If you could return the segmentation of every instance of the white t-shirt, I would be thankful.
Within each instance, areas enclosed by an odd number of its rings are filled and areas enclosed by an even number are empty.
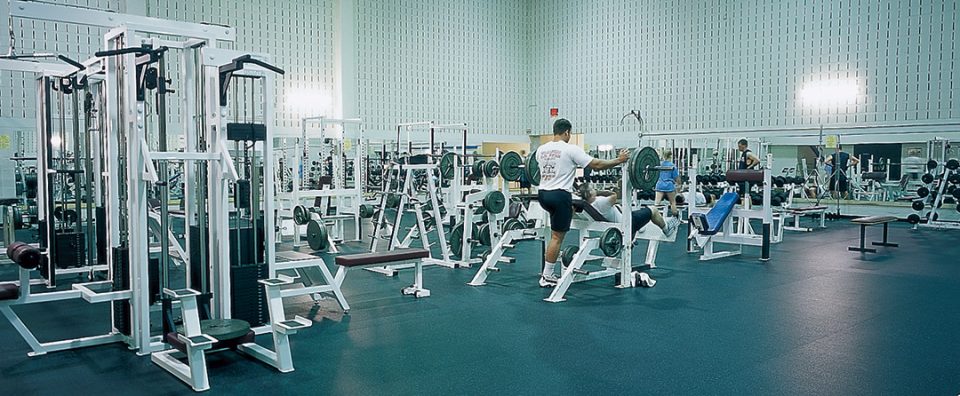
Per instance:
[[[614,222],[620,222],[621,218],[620,213],[613,203],[611,197],[603,197],[597,196],[591,204],[607,221]]]
[[[537,159],[541,175],[541,180],[539,186],[539,190],[565,190],[573,193],[573,185],[577,169],[585,167],[594,159],[580,147],[560,141],[546,143],[537,148]]]

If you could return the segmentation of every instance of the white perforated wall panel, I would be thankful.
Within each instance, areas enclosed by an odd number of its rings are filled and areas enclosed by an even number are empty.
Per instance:
[[[615,131],[620,117],[634,107],[642,110],[648,131],[681,133],[693,131],[785,129],[823,125],[892,125],[960,119],[960,88],[955,81],[960,72],[960,3],[950,0],[910,0],[898,1],[854,0],[841,2],[822,0],[778,1],[768,0],[712,1],[536,1],[531,2],[532,101],[536,106],[533,118],[546,130],[548,107],[559,107],[561,116],[569,117],[584,132]]]
[[[357,9],[358,37],[358,57],[360,114],[367,124],[368,136],[384,138],[395,136],[396,123],[414,121],[434,121],[439,123],[466,122],[472,135],[518,140],[525,139],[527,96],[527,57],[526,3],[518,0],[430,0],[420,1],[398,0],[359,0]],[[482,139],[471,137],[470,144],[479,143]]]
[[[231,0],[147,0],[147,16],[191,22],[202,22],[227,25],[236,28],[237,42],[223,45],[224,48],[267,54],[271,56],[273,63],[285,70],[286,74],[277,78],[276,90],[277,106],[275,110],[276,128],[299,131],[301,117],[333,113],[335,81],[334,64],[334,31],[333,22],[334,0],[256,0],[239,2]]]

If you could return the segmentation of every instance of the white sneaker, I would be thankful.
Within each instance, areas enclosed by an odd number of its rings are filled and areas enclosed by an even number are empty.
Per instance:
[[[555,275],[551,274],[545,274],[540,277],[539,282],[539,286],[543,288],[555,287],[558,281],[558,279]]]
[[[665,226],[663,230],[664,233],[667,238],[673,238],[675,235],[680,223],[679,219],[675,217],[670,217],[672,218],[667,219]]]
[[[649,288],[654,287],[655,283],[656,285],[656,280],[652,279],[647,273],[643,272],[642,272],[638,274],[639,282],[641,286]]]

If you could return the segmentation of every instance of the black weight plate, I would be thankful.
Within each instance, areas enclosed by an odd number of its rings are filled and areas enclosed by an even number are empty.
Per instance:
[[[500,163],[500,174],[505,180],[512,181],[518,181],[520,180],[525,169],[523,167],[523,158],[517,153],[513,151],[509,151],[501,156]]]
[[[483,208],[487,211],[494,214],[498,214],[502,212],[506,204],[506,199],[503,193],[499,191],[489,191],[483,199],[482,204]]]
[[[934,176],[931,174],[927,173],[921,176],[921,181],[926,184],[929,184],[933,182],[934,180]]]
[[[950,159],[946,162],[945,167],[948,169],[953,170],[957,170],[960,166],[960,162],[956,159]]]
[[[516,218],[508,218],[504,223],[501,230],[505,233],[508,231],[524,229],[525,227],[522,221]]]
[[[298,205],[294,207],[293,214],[293,218],[295,223],[299,225],[303,225],[308,223],[310,221],[311,217],[309,210],[303,205]]]
[[[457,223],[451,230],[449,237],[449,245],[452,252],[458,255],[460,255],[462,251],[463,225],[462,223]]]
[[[911,224],[917,224],[920,222],[921,218],[918,214],[910,214],[907,218],[908,223]]]
[[[316,251],[322,251],[328,249],[328,235],[325,227],[319,220],[310,220],[307,225],[307,241],[310,248]]]
[[[537,150],[533,150],[528,157],[526,163],[525,171],[527,172],[527,178],[531,185],[536,186],[540,185],[541,178],[541,174],[538,161],[536,156],[537,154]]]
[[[650,147],[645,147],[631,154],[630,160],[627,168],[631,183],[635,189],[654,190],[659,176],[659,171],[654,169],[660,165],[660,158],[656,150]]]
[[[609,228],[601,234],[599,243],[601,251],[603,251],[604,255],[608,257],[613,257],[619,254],[623,247],[623,234],[618,228]]]
[[[913,201],[911,206],[912,206],[913,209],[917,211],[921,211],[923,210],[925,206],[923,202],[924,201]]]
[[[917,196],[921,198],[925,198],[930,194],[930,190],[928,188],[924,187],[919,187],[917,190]]]
[[[491,240],[489,223],[485,223],[479,227],[478,233],[475,237],[481,245],[486,246],[491,246]]]
[[[375,212],[375,209],[373,205],[365,204],[361,204],[359,210],[359,216],[362,218],[372,218]]]
[[[495,177],[499,174],[500,166],[498,162],[494,160],[489,160],[484,162],[483,169],[483,173],[486,177],[491,178]]]
[[[451,152],[447,152],[441,156],[439,164],[439,168],[441,176],[444,179],[449,180],[454,178],[456,169],[455,168],[455,153]]]

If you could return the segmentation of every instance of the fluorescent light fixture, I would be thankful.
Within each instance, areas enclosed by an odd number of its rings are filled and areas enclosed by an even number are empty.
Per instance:
[[[53,147],[58,149],[62,145],[62,141],[60,137],[61,136],[55,135],[50,138],[50,142]]]
[[[310,115],[315,115],[324,113],[331,109],[332,99],[329,93],[319,89],[291,89],[286,94],[286,103],[287,107],[295,112]]]
[[[859,93],[859,85],[855,79],[829,79],[825,80],[812,81],[805,84],[799,91],[799,97],[802,103],[808,106],[822,108],[839,106],[851,104],[855,104]]]
[[[613,150],[613,145],[606,144],[604,145],[598,145],[597,149],[601,152],[605,152]]]

